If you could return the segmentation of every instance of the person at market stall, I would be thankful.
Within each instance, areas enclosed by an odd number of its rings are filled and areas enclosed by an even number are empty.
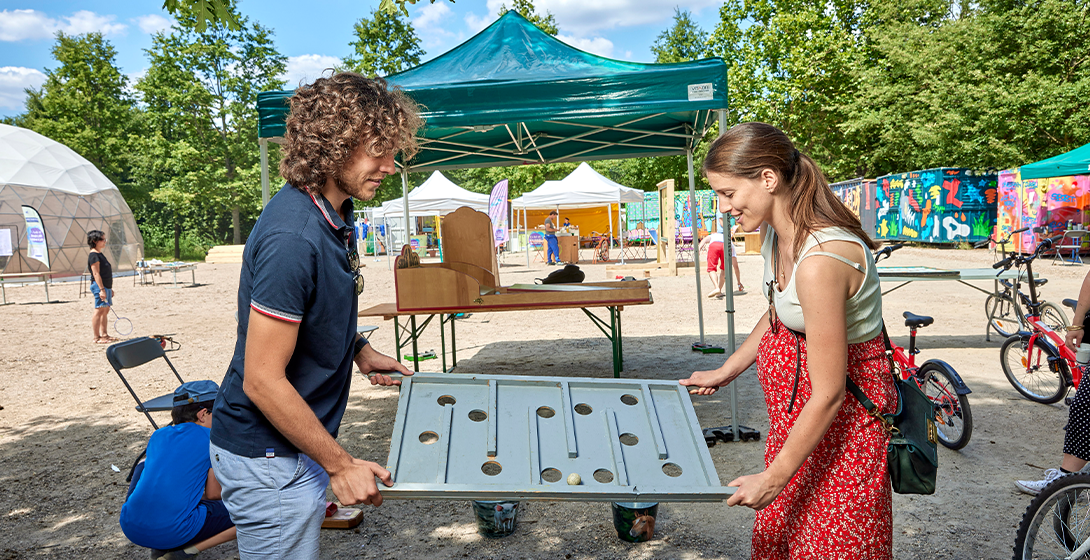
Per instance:
[[[354,458],[335,439],[348,402],[353,364],[376,385],[399,385],[384,372],[412,375],[399,361],[378,352],[356,332],[358,301],[364,287],[353,225],[353,199],[370,200],[386,176],[395,172],[395,154],[409,161],[418,149],[415,134],[421,123],[415,102],[380,78],[370,79],[352,72],[340,72],[296,89],[290,101],[279,172],[288,183],[268,202],[246,243],[237,298],[239,323],[236,347],[213,411],[210,451],[213,469],[223,488],[223,499],[237,527],[240,558],[317,559],[319,554],[319,534],[325,510],[327,485],[341,505],[382,505],[383,499],[375,480],[391,485],[390,472],[377,463]]]
[[[552,210],[542,226],[545,231],[545,238],[547,245],[547,265],[553,265],[559,264],[559,245],[557,235],[558,228],[556,225],[558,218],[558,211]]]
[[[1045,471],[1042,480],[1016,480],[1015,485],[1020,491],[1032,495],[1038,495],[1043,488],[1061,476],[1082,470],[1090,461],[1090,390],[1076,392],[1069,410],[1060,465],[1058,468],[1050,468]],[[1090,273],[1089,271],[1082,282],[1075,311],[1073,324],[1066,329],[1066,344],[1076,352],[1084,339],[1086,327],[1090,322]]]
[[[727,505],[743,505],[757,510],[752,539],[752,558],[892,558],[892,491],[887,462],[888,433],[855,397],[845,392],[849,376],[881,413],[890,414],[897,409],[897,397],[883,339],[881,290],[871,251],[877,248],[855,217],[830,189],[817,162],[799,151],[782,131],[765,123],[739,123],[714,141],[701,168],[718,197],[720,212],[730,212],[743,232],[760,231],[769,309],[742,345],[718,370],[698,371],[680,382],[694,393],[708,395],[729,384],[756,362],[770,420],[763,471],[734,479],[727,485],[737,488]]]
[[[729,247],[730,255],[734,277],[737,283],[737,292],[744,292],[745,290],[740,278],[740,270],[735,250],[733,243],[726,243],[723,234],[717,231],[704,237],[698,248],[698,253],[706,253],[707,271],[712,284],[717,287],[706,295],[710,298],[724,296],[726,279],[724,260],[724,248]]]
[[[94,336],[93,342],[100,344],[109,344],[120,340],[108,335],[108,325],[107,321],[114,294],[113,286],[112,267],[109,261],[102,251],[106,245],[106,237],[103,231],[93,230],[87,233],[87,242],[90,250],[88,257],[88,268],[92,277],[90,288],[94,298],[94,310],[92,321]]]

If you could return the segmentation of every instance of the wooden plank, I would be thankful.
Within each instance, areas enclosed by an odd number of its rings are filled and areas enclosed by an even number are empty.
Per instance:
[[[487,434],[488,440],[486,448],[486,454],[493,458],[497,456],[497,400],[498,396],[497,383],[494,379],[488,382],[489,396],[487,418]]]

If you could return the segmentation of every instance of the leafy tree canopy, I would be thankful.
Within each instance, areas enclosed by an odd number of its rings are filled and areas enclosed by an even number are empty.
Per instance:
[[[344,59],[343,63],[345,68],[368,76],[384,76],[402,71],[418,65],[425,52],[420,46],[421,42],[409,20],[400,12],[388,12],[380,9],[371,13],[371,18],[362,18],[354,24],[354,34],[356,39],[349,44],[354,50],[354,54]]]

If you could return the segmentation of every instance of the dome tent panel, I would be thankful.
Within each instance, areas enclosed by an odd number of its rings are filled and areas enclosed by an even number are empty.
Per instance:
[[[47,268],[42,262],[26,258],[27,243],[22,205],[33,206],[41,215],[46,232],[50,261],[49,271],[55,276],[79,275],[85,271],[89,248],[86,242],[87,232],[95,229],[107,232],[106,254],[117,271],[131,269],[143,253],[143,241],[129,208],[117,188],[92,164],[67,147],[26,129],[0,124],[0,230],[6,230],[11,239],[14,253],[11,257],[0,257],[0,272],[44,272]]]

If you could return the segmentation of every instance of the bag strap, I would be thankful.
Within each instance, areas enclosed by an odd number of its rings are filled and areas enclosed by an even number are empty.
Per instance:
[[[897,410],[894,414],[888,415],[882,414],[876,405],[864,394],[860,388],[850,377],[846,377],[846,387],[864,407],[870,415],[881,422],[886,431],[892,434],[900,432],[892,423],[892,419],[900,414],[903,404],[902,399],[898,397],[898,406]],[[890,367],[890,371],[896,389],[897,378],[894,373],[893,348],[883,320],[882,332],[883,340],[886,348],[885,353]]]

